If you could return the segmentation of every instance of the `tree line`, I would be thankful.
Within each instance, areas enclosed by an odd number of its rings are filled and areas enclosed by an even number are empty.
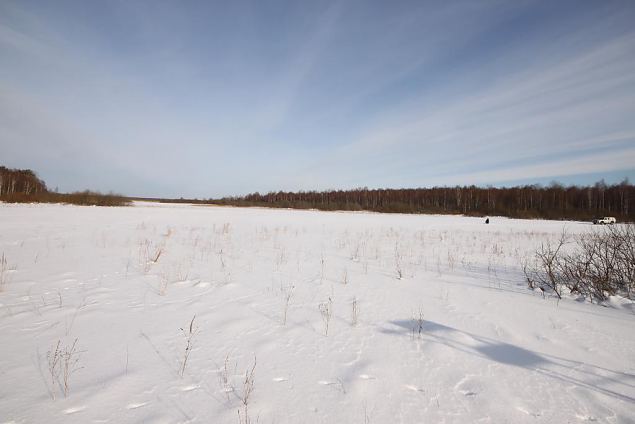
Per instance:
[[[114,194],[104,194],[88,190],[70,193],[58,193],[47,189],[46,183],[37,176],[35,172],[29,169],[11,169],[0,165],[0,201],[26,203],[36,202],[53,203],[67,203],[81,205],[114,206],[122,206],[130,204],[130,200],[122,196]]]
[[[242,206],[259,206],[285,208],[331,210],[362,210],[393,213],[424,213],[461,214],[477,216],[495,215],[522,218],[569,219],[587,220],[600,216],[614,216],[621,221],[635,222],[635,186],[625,179],[618,184],[606,184],[603,180],[588,186],[564,185],[554,182],[547,186],[529,185],[510,187],[487,187],[467,186],[397,189],[376,189],[360,188],[349,190],[340,190],[255,193],[247,195],[204,200],[192,199],[145,199],[167,202],[180,202]],[[0,200],[12,202],[61,202],[78,204],[116,206],[129,204],[132,199],[117,195],[88,191],[69,193],[49,192],[45,183],[31,169],[11,169],[0,165]]]
[[[261,206],[287,208],[330,210],[363,210],[380,212],[461,214],[478,216],[495,215],[524,218],[569,219],[581,219],[586,220],[598,216],[608,215],[617,217],[620,221],[635,221],[635,209],[633,205],[635,198],[635,187],[626,179],[620,183],[608,185],[603,181],[587,186],[566,186],[553,182],[549,186],[531,185],[508,187],[487,187],[467,186],[402,189],[374,189],[362,188],[347,190],[314,191],[254,193],[238,197],[228,197],[209,201],[214,204],[243,206]]]
[[[45,182],[38,178],[36,174],[31,169],[10,169],[0,165],[0,197],[4,196],[8,196],[21,193],[27,195],[47,192],[47,188]]]

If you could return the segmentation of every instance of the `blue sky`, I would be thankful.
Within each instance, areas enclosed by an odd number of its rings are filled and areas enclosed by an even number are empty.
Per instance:
[[[635,2],[631,1],[332,1],[100,1],[5,1],[0,2],[0,165],[35,169],[48,185],[66,191],[89,188],[140,196],[213,197],[258,191],[372,187],[420,187],[436,185],[503,185],[557,181],[579,184],[635,178]]]

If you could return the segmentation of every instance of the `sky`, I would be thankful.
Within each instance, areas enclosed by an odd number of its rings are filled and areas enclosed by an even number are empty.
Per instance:
[[[318,1],[129,1],[1,0],[0,5],[0,166],[34,169],[49,187],[65,191],[92,189],[134,196],[204,198],[283,190],[425,187],[444,185],[511,185],[541,183],[590,184],[602,178],[611,183],[635,178],[635,1],[530,1],[376,1],[368,0]]]

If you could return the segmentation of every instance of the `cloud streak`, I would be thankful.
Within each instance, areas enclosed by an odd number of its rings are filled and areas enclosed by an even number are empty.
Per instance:
[[[36,168],[50,184],[66,191],[88,187],[139,195],[208,197],[270,190],[470,184],[498,184],[510,181],[530,182],[551,177],[567,182],[589,182],[599,174],[635,177],[635,32],[632,28],[635,10],[628,2],[559,2],[551,6],[540,2],[416,2],[396,5],[354,1],[323,2],[301,5],[288,2],[189,3],[182,7],[170,3],[116,2],[94,5],[70,1],[57,4],[9,2],[0,3],[0,162],[9,166]]]

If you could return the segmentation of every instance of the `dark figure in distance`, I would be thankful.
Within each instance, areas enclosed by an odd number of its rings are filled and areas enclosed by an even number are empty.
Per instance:
[[[489,218],[486,218],[486,219],[485,223],[488,224],[489,224]]]

